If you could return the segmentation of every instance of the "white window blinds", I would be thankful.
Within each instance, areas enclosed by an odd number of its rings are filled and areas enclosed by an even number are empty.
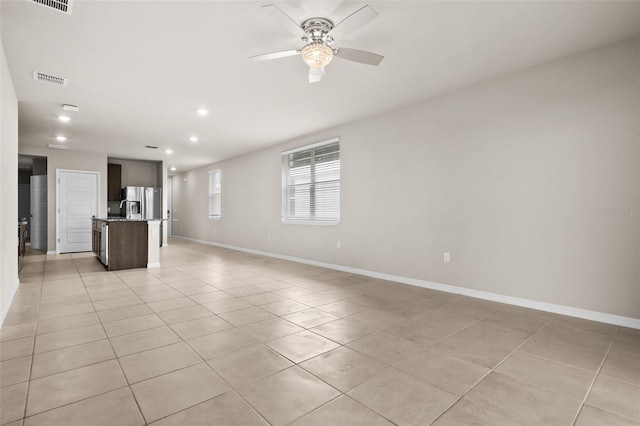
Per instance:
[[[339,223],[340,217],[340,159],[339,138],[282,153],[283,173],[282,221],[292,223],[302,223],[307,222],[331,224]]]
[[[209,172],[209,219],[216,219],[220,218],[221,214],[221,170],[214,170]]]

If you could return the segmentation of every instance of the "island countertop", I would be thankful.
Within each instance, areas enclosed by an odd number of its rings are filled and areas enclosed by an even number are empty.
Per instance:
[[[109,216],[111,217],[103,218],[93,217],[92,219],[94,220],[106,222],[140,222],[161,221],[166,221],[169,219],[132,219],[124,217],[118,216]]]
[[[109,222],[146,222],[149,220],[145,219],[130,219],[125,217],[111,216],[113,217],[102,218],[94,217],[93,219],[98,221]],[[156,219],[159,220],[161,219]]]

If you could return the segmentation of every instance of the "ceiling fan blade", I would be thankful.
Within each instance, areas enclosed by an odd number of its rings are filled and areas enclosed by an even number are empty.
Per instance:
[[[377,66],[384,58],[384,56],[361,50],[355,49],[346,48],[338,47],[338,52],[336,55],[336,57],[352,61],[369,65],[373,65]]]
[[[348,16],[334,27],[328,34],[333,37],[334,40],[338,40],[352,32],[360,29],[378,17],[378,13],[374,9],[367,5]]]
[[[289,50],[283,51],[275,52],[264,54],[249,57],[250,60],[255,61],[261,61],[277,59],[296,55],[301,53],[299,50]]]
[[[288,31],[294,35],[299,38],[305,36],[305,32],[298,23],[297,23],[289,16],[276,6],[272,4],[263,6],[262,6],[262,7],[271,17],[282,24]]]

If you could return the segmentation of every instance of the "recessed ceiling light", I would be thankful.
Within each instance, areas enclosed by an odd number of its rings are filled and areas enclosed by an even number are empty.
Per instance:
[[[65,136],[59,135],[57,137],[56,135],[56,140],[61,141],[59,142],[63,142],[67,140],[67,138]]]
[[[70,117],[63,115],[61,115],[58,117],[59,121],[64,122],[68,122],[70,121]]]
[[[170,170],[172,171],[176,171],[176,167],[171,167]]]
[[[203,108],[199,108],[197,111],[197,113],[201,116],[205,116],[210,112],[207,109]]]
[[[166,152],[166,154],[171,154],[174,152],[170,149],[168,149],[164,152]]]
[[[192,142],[196,142],[198,141],[198,137],[196,136],[192,136],[188,139]]]

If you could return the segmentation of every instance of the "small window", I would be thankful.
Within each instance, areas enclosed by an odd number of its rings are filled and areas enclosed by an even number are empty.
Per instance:
[[[221,170],[214,170],[209,172],[209,219],[219,219],[221,216]]]
[[[290,223],[338,224],[340,219],[340,156],[339,137],[330,140],[288,151],[282,153],[283,173],[282,222]]]

